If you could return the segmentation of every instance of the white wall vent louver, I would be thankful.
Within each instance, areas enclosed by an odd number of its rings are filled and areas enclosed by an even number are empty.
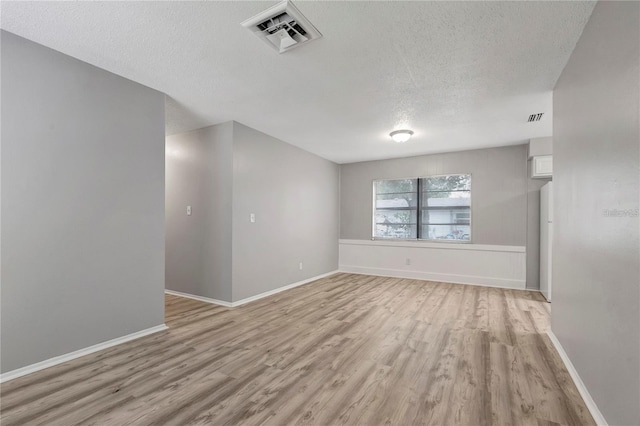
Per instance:
[[[528,119],[527,122],[535,122],[540,121],[544,113],[538,113],[536,114],[531,114]]]
[[[275,5],[255,16],[241,23],[241,25],[253,32],[280,53],[282,53],[315,39],[322,37],[322,34],[314,27],[290,1],[285,0]]]

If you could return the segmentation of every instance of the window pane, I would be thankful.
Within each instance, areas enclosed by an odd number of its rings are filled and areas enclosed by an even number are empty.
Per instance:
[[[375,237],[380,238],[410,239],[414,239],[417,238],[416,231],[416,224],[383,224],[379,225],[377,224],[375,228]]]
[[[384,208],[388,209],[395,208],[417,208],[417,195],[414,191],[413,193],[404,193],[386,194],[382,194],[376,195],[376,208]]]
[[[417,191],[418,183],[418,179],[399,179],[397,180],[380,180],[374,182],[375,193],[374,232],[374,237],[381,238],[387,238],[406,239],[417,238],[417,214],[418,196]]]
[[[423,224],[455,224],[470,225],[470,218],[471,214],[469,208],[459,208],[455,209],[435,209],[423,210],[421,219]]]
[[[423,193],[423,206],[428,207],[439,207],[443,208],[450,207],[469,207],[471,203],[471,199],[470,192],[466,191],[465,192],[460,191],[456,192],[433,192]]]
[[[375,181],[375,186],[376,194],[404,193],[409,192],[417,192],[417,179],[400,179],[398,180],[381,180]]]
[[[471,175],[450,175],[421,178],[422,191],[420,195],[422,209],[420,217],[421,221],[420,238],[425,239],[470,241],[471,227]]]
[[[470,225],[422,225],[422,238],[425,239],[451,240],[468,241],[470,240]]]
[[[416,221],[417,214],[416,210],[385,210],[377,209],[376,211],[375,220],[376,224],[417,224],[417,219]]]
[[[451,175],[447,176],[440,176],[423,178],[423,187],[425,191],[462,191],[471,189],[471,175]]]

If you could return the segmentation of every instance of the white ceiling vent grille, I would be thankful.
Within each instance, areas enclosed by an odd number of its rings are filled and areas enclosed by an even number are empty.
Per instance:
[[[528,119],[527,122],[536,122],[541,120],[544,113],[538,113],[536,114],[531,114]]]
[[[302,14],[290,1],[285,0],[273,6],[259,14],[243,22],[240,24],[253,32],[280,53],[282,53],[315,39],[322,37],[322,35]]]

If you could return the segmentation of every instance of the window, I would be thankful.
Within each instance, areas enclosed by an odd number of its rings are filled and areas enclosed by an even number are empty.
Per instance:
[[[449,175],[445,176],[428,177],[420,179],[421,185],[421,226],[419,238],[434,240],[455,240],[470,241],[471,229],[471,175]]]
[[[401,180],[380,180],[374,182],[375,198],[374,237],[384,238],[413,239],[417,238],[417,221],[418,203],[417,199],[418,189],[418,179],[403,179]]]
[[[471,241],[471,175],[465,175],[452,175],[407,179],[374,181],[374,195],[375,199],[373,237],[379,238]]]

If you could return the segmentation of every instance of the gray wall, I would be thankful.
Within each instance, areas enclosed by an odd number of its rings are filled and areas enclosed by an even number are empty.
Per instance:
[[[166,138],[166,288],[173,290],[231,302],[232,268],[231,258],[232,246],[232,188],[233,158],[232,145],[233,123],[230,122]],[[192,214],[187,216],[186,206],[192,206]]]
[[[233,300],[235,301],[338,269],[338,208],[339,174],[337,165],[244,125],[234,122],[233,176]],[[250,223],[250,213],[255,213],[256,223]],[[299,271],[299,262],[303,262],[303,270]]]
[[[167,138],[167,260],[167,288],[174,290],[230,302],[236,301],[335,270],[338,266],[338,165],[236,122],[229,122],[188,133]],[[192,205],[192,216],[186,216],[186,205]],[[250,213],[255,214],[255,223],[250,222]],[[304,269],[299,270],[300,261]]]
[[[1,371],[5,372],[161,324],[164,320],[164,95],[142,86],[6,32],[1,32],[2,151],[1,166],[2,219],[1,324]]]
[[[472,173],[472,242],[478,244],[525,246],[527,237],[527,145],[514,146],[430,155],[340,165],[341,194],[340,213],[340,239],[372,239],[372,181],[376,179],[387,179],[449,174]]]
[[[640,247],[639,220],[637,215],[622,217],[605,217],[604,209],[638,210],[640,202],[640,2],[599,2],[555,88],[554,97],[554,249],[552,330],[560,341],[600,410],[610,425],[640,425]]]

